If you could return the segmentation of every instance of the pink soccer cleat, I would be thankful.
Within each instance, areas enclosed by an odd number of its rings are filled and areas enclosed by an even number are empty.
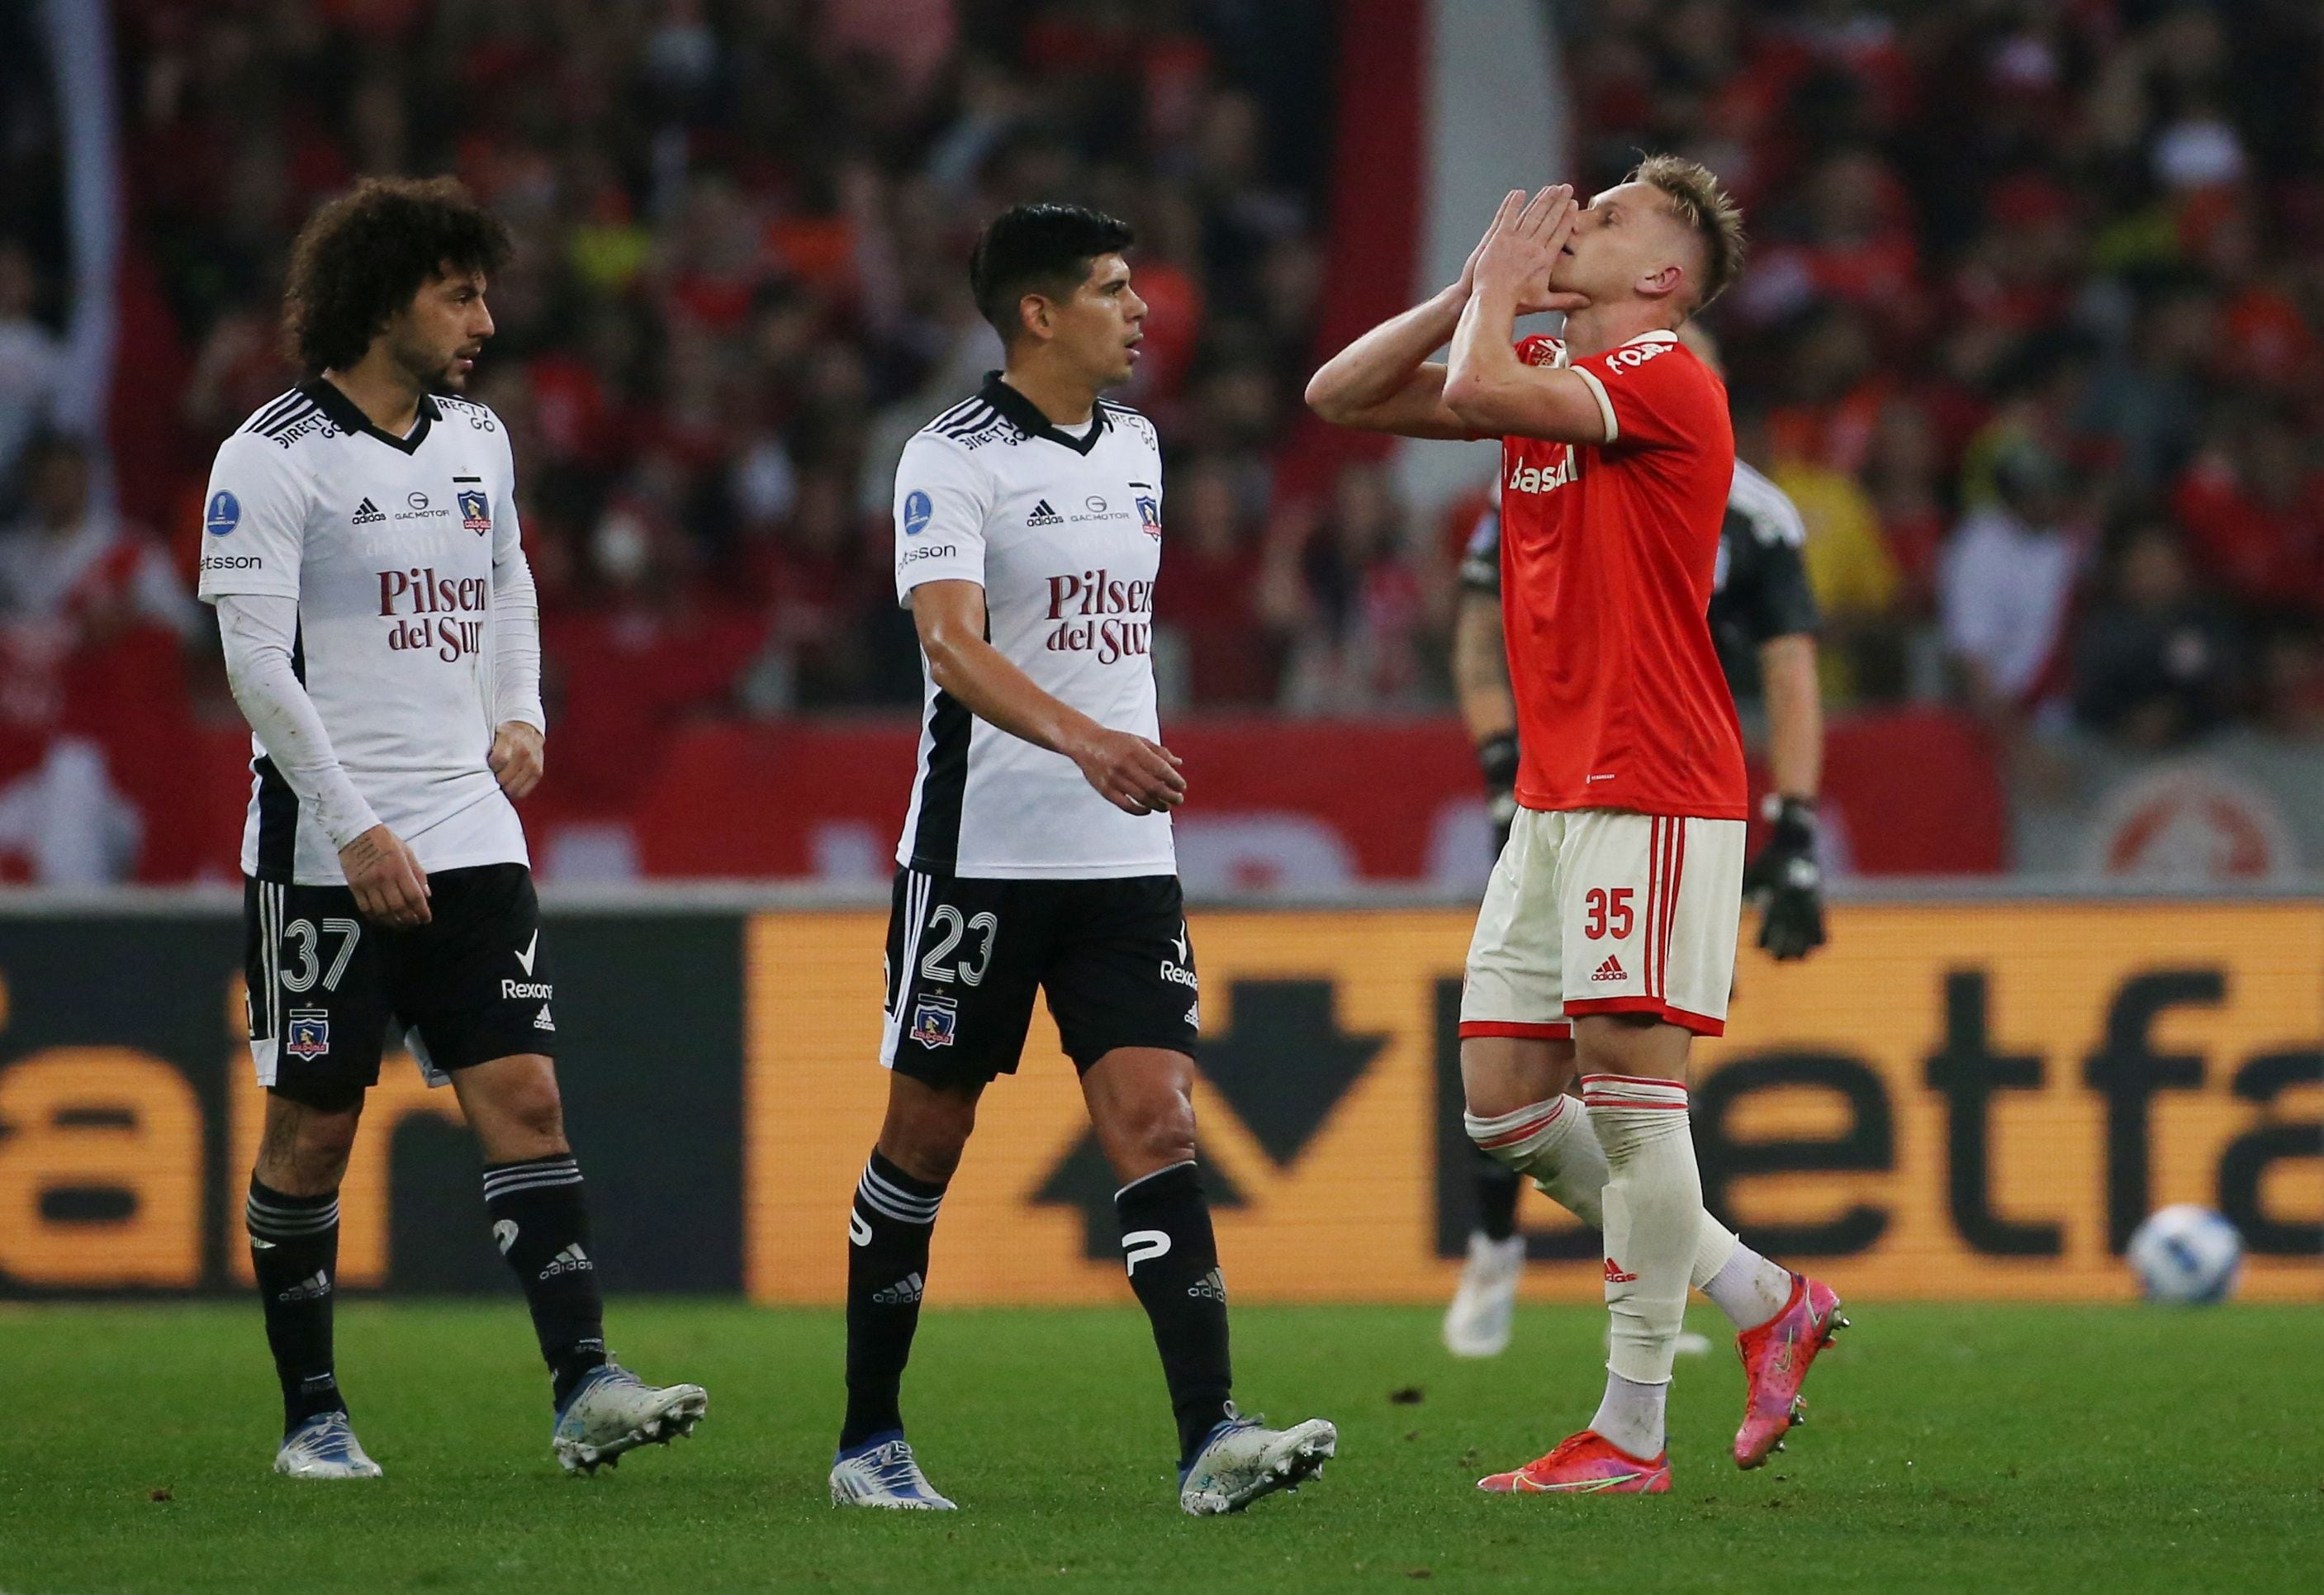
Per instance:
[[[1762,1465],[1772,1452],[1783,1450],[1783,1438],[1790,1427],[1804,1421],[1804,1402],[1799,1394],[1814,1359],[1849,1322],[1839,1314],[1840,1299],[1829,1286],[1795,1272],[1791,1295],[1784,1309],[1766,1323],[1737,1335],[1738,1352],[1748,1377],[1746,1411],[1732,1450],[1738,1467],[1748,1471]]]
[[[1492,1475],[1478,1481],[1479,1489],[1494,1493],[1667,1493],[1670,1480],[1666,1450],[1650,1461],[1632,1457],[1593,1431],[1585,1430],[1566,1438],[1545,1456],[1515,1471]]]

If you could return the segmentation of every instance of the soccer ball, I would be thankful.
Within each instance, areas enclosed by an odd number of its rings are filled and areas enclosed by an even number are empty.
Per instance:
[[[2126,1255],[2149,1301],[2174,1304],[2209,1304],[2223,1300],[2232,1293],[2242,1258],[2242,1240],[2233,1225],[2217,1212],[2194,1204],[2176,1204],[2156,1211],[2141,1224],[2131,1240]]]

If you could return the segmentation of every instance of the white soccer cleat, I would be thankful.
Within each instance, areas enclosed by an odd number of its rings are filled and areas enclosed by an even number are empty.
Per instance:
[[[599,1465],[615,1466],[621,1454],[645,1443],[665,1443],[689,1434],[706,1413],[706,1392],[699,1386],[683,1383],[665,1388],[650,1387],[631,1371],[610,1361],[584,1377],[557,1416],[551,1447],[567,1473],[594,1472]]]
[[[894,1432],[836,1458],[828,1479],[832,1505],[905,1510],[955,1510],[955,1504],[935,1490],[920,1470],[910,1447],[900,1433]]]
[[[1526,1258],[1524,1236],[1514,1235],[1503,1242],[1472,1231],[1458,1290],[1444,1315],[1442,1335],[1444,1345],[1456,1357],[1483,1359],[1499,1356],[1509,1342],[1517,1287]]]
[[[1181,1474],[1180,1505],[1186,1514],[1200,1516],[1237,1512],[1277,1489],[1296,1490],[1301,1483],[1321,1475],[1323,1463],[1335,1454],[1337,1435],[1333,1424],[1314,1418],[1284,1430],[1268,1429],[1262,1421],[1240,1417],[1230,1406],[1230,1416],[1214,1427]]]
[[[313,1480],[370,1479],[383,1477],[383,1471],[364,1451],[345,1413],[334,1412],[309,1418],[282,1440],[273,1464],[273,1472],[293,1478]]]

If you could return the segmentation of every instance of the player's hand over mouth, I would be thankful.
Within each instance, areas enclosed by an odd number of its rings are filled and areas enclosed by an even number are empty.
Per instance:
[[[430,922],[428,880],[411,850],[384,824],[375,825],[338,851],[342,868],[359,910],[369,920],[393,928],[410,928]]]
[[[1130,733],[1101,728],[1070,752],[1089,784],[1118,807],[1130,814],[1143,816],[1178,807],[1185,800],[1185,784],[1178,757],[1160,745]]]
[[[507,721],[499,725],[487,761],[505,795],[512,800],[521,800],[539,785],[545,770],[544,737],[539,729],[522,721]]]
[[[1506,199],[1475,259],[1475,281],[1514,297],[1518,315],[1550,311],[1573,311],[1590,303],[1585,295],[1552,287],[1549,280],[1579,223],[1582,209],[1570,184],[1545,186],[1517,214]]]

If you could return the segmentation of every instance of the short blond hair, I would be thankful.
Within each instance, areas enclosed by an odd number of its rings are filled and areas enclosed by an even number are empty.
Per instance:
[[[1659,154],[1645,157],[1624,180],[1649,185],[1664,194],[1673,215],[1694,233],[1702,245],[1705,260],[1703,273],[1690,314],[1704,309],[1740,275],[1748,250],[1741,210],[1707,166],[1676,154]]]

